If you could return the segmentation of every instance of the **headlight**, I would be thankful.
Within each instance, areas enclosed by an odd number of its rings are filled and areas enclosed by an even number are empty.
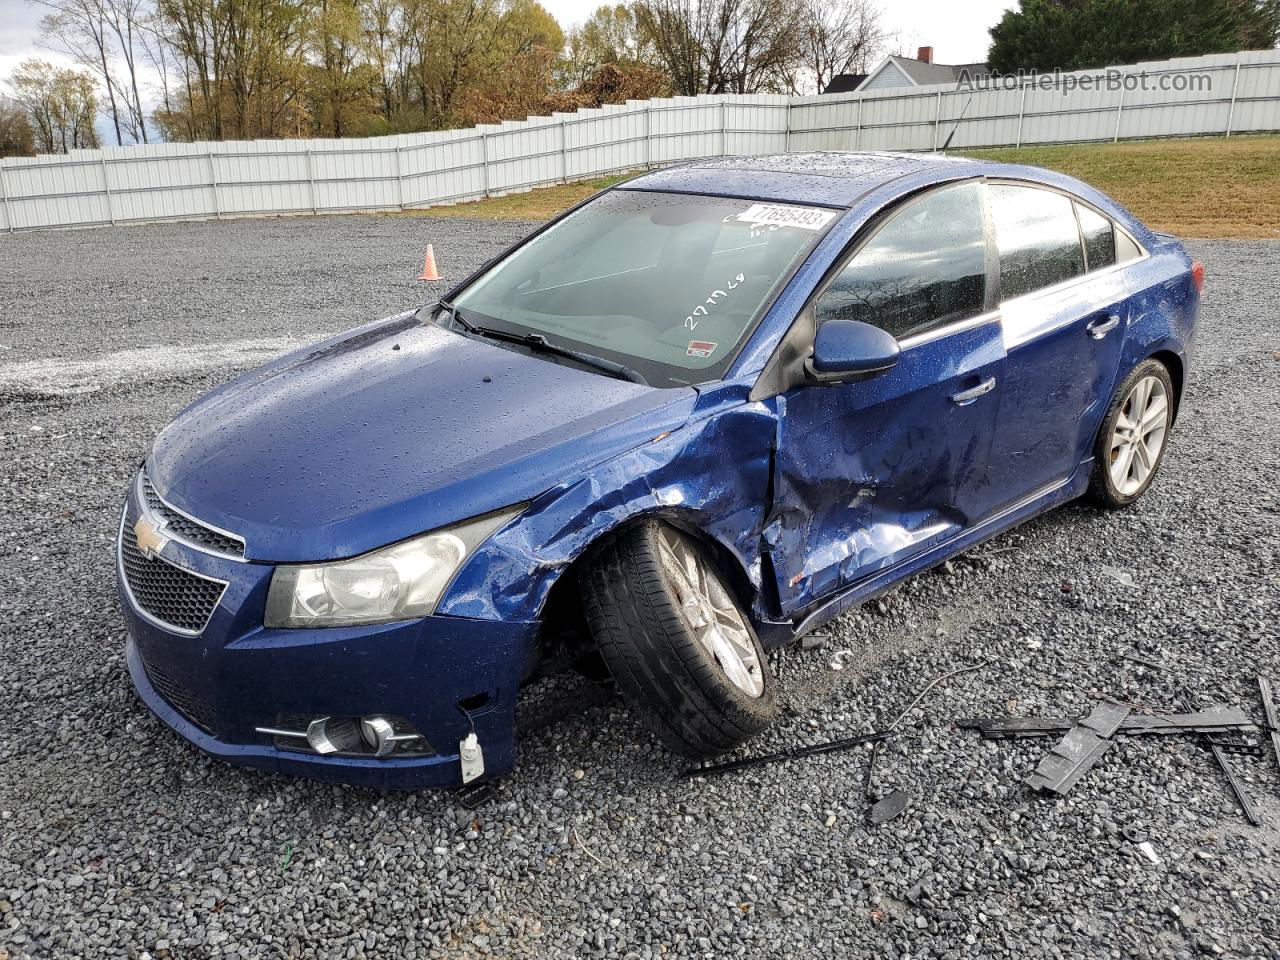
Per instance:
[[[463,562],[485,539],[524,509],[524,504],[499,511],[361,555],[353,559],[324,564],[276,567],[268,593],[265,617],[266,627],[293,628],[372,624],[419,618],[430,614]]]

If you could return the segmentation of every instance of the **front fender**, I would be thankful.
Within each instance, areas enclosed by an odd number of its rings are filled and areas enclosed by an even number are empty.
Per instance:
[[[760,534],[766,513],[776,421],[772,401],[738,404],[696,419],[591,469],[578,478],[550,490],[535,501],[523,515],[484,544],[457,575],[437,613],[468,618],[524,621],[538,619],[550,591],[559,576],[597,540],[645,515],[666,517],[693,529],[715,542],[740,566],[740,572],[758,598],[761,581]]]

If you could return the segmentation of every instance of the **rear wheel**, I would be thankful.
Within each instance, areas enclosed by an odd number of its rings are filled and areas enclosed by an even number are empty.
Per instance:
[[[1116,392],[1096,441],[1090,491],[1095,500],[1110,508],[1124,508],[1144,494],[1154,479],[1162,462],[1172,425],[1174,394],[1171,378],[1166,367],[1157,360],[1148,359],[1135,368]]]
[[[584,581],[586,615],[602,658],[622,691],[645,722],[673,751],[695,757],[711,756],[735,747],[764,728],[777,712],[775,687],[759,640],[702,544],[670,526],[648,520],[606,541],[595,553]]]

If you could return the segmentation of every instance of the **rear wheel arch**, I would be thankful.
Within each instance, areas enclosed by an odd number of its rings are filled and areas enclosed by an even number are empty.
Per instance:
[[[1183,393],[1185,372],[1183,358],[1173,350],[1162,349],[1150,354],[1149,358],[1158,361],[1164,365],[1168,371],[1174,390],[1172,420],[1176,421]]]

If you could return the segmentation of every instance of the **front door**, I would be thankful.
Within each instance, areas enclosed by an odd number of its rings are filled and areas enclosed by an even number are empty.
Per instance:
[[[773,504],[765,535],[783,616],[793,614],[820,599],[953,536],[991,511],[993,498],[987,468],[1000,403],[1005,357],[1001,330],[987,299],[988,251],[985,237],[981,183],[969,182],[929,192],[893,214],[866,240],[812,306],[814,327],[835,317],[873,323],[898,337],[903,353],[893,370],[863,381],[831,386],[797,385],[778,398],[778,431]]]

